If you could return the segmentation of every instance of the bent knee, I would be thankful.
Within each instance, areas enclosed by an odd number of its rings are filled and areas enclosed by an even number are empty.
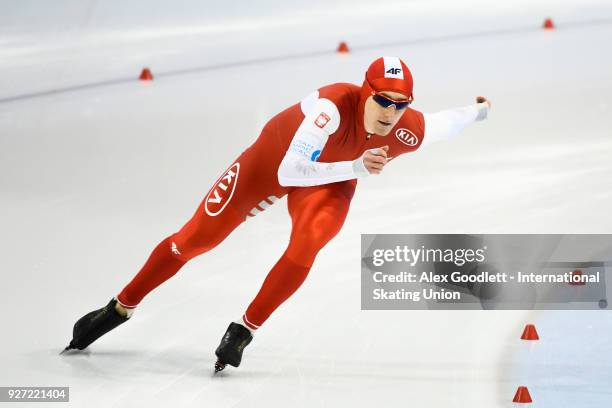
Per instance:
[[[302,225],[292,231],[290,242],[290,246],[295,248],[311,257],[315,255],[332,239],[336,236],[342,227],[342,223],[327,221],[329,222],[320,221],[318,222],[312,222],[306,225]]]

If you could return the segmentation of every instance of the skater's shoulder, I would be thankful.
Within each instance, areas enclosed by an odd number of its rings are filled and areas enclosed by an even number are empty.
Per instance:
[[[407,108],[405,112],[400,119],[396,127],[400,127],[409,128],[411,131],[420,133],[421,135],[424,131],[424,126],[425,126],[423,114],[419,111],[415,109],[411,108]]]
[[[353,84],[349,83],[336,83],[328,85],[319,88],[318,93],[319,98],[323,98],[331,101],[337,106],[341,113],[345,110],[354,108],[359,100],[360,88]]]

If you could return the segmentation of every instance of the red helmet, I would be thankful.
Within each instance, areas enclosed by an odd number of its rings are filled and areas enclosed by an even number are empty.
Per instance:
[[[376,92],[381,92],[388,91],[400,93],[404,95],[411,100],[413,99],[413,80],[412,75],[406,64],[402,60],[397,57],[380,57],[371,63],[366,73],[363,88],[369,88]]]

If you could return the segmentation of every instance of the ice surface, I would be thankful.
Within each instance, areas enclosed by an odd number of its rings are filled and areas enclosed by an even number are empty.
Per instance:
[[[604,2],[558,1],[512,2],[512,7],[484,2],[290,2],[234,2],[222,9],[213,2],[149,2],[7,1],[0,6],[0,219],[2,228],[0,385],[71,386],[71,407],[191,406],[241,407],[250,406],[351,406],[480,407],[509,406],[517,385],[528,385],[538,407],[602,407],[610,404],[612,324],[609,312],[384,312],[360,311],[360,233],[611,233],[612,153],[610,98],[612,91],[612,7]],[[87,353],[61,357],[57,354],[70,338],[73,322],[85,312],[103,306],[136,272],[157,242],[180,227],[191,215],[210,186],[233,159],[254,140],[269,117],[321,85],[341,81],[359,83],[370,60],[381,55],[398,55],[408,62],[415,78],[416,108],[429,112],[472,103],[477,95],[487,95],[494,103],[489,119],[469,128],[458,138],[392,162],[383,175],[361,181],[344,229],[322,252],[305,284],[264,326],[246,352],[243,365],[212,378],[213,352],[229,321],[239,317],[286,246],[290,226],[283,200],[243,225],[219,247],[189,263],[180,273],[144,300],[132,321],[95,343]],[[543,340],[534,346],[517,340],[526,322],[536,323]],[[150,66],[157,78],[149,84],[134,80],[143,66]],[[559,29],[549,32],[538,29],[547,16],[554,17]],[[343,56],[332,52],[342,39],[354,50]]]

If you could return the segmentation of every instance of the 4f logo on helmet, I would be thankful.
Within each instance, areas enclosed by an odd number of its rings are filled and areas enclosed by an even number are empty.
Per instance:
[[[322,128],[331,120],[331,117],[324,112],[321,112],[319,116],[316,118],[315,122],[314,122],[317,127]]]
[[[384,69],[384,78],[404,79],[404,75],[402,63],[400,59],[396,57],[383,57]]]
[[[418,137],[413,133],[409,130],[404,128],[399,128],[395,133],[396,136],[399,141],[406,145],[413,147],[417,145],[418,145],[419,141]]]
[[[237,183],[240,167],[240,163],[237,162],[228,169],[215,184],[214,186],[208,194],[205,201],[205,211],[210,216],[216,216],[220,214],[229,203],[234,193]]]

